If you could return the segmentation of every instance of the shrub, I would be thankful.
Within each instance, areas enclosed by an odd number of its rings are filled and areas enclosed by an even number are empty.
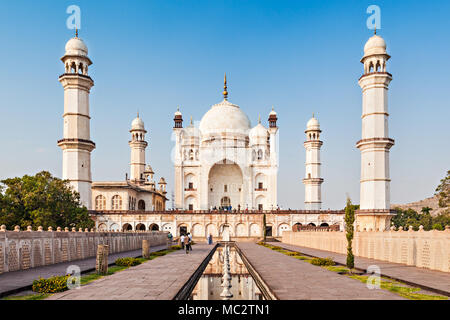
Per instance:
[[[115,262],[116,265],[119,266],[123,266],[128,267],[135,266],[141,264],[141,263],[139,260],[139,259],[128,257],[124,258],[118,258]]]
[[[444,230],[444,229],[441,224],[437,223],[435,224],[433,224],[432,229],[435,230],[440,230],[440,231]]]
[[[68,290],[67,283],[68,278],[69,279],[70,275],[65,275],[67,276],[59,276],[51,277],[46,279],[42,278],[37,279],[39,280],[34,280],[32,286],[32,291],[40,293],[55,293],[64,291]]]
[[[301,254],[297,252],[290,252],[288,251],[284,253],[289,256],[298,256]]]
[[[335,264],[335,262],[330,258],[315,258],[311,259],[310,263],[317,266],[334,266]]]
[[[169,248],[172,250],[181,250],[181,246],[179,245],[174,245]]]

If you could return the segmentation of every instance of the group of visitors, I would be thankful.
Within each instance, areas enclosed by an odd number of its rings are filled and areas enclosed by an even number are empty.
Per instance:
[[[181,235],[180,240],[181,246],[183,250],[186,250],[186,254],[189,254],[190,251],[192,251],[192,235],[189,233],[186,234],[188,235],[183,234]]]
[[[192,251],[192,245],[193,241],[192,239],[192,235],[188,232],[185,236],[184,232],[180,237],[180,243],[182,250],[186,250],[186,254],[189,254],[190,251]],[[212,245],[213,243],[213,239],[212,234],[209,234],[206,240],[207,240],[208,245]],[[173,240],[173,236],[171,232],[168,233],[168,238],[170,242],[171,244]]]

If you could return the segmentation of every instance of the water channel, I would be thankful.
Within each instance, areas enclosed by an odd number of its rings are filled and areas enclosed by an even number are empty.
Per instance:
[[[263,295],[245,265],[239,253],[233,245],[220,245],[217,249],[206,267],[202,275],[191,293],[190,300],[265,300]]]

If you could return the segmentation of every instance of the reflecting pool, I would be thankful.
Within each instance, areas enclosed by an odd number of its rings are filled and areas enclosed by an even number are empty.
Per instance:
[[[217,249],[192,292],[190,299],[193,300],[264,300],[263,296],[251,275],[249,273],[239,254],[233,246],[220,246]]]

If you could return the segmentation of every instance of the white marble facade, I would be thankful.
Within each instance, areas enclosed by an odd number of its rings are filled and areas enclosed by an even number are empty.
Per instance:
[[[269,210],[277,208],[278,135],[278,128],[276,124],[277,116],[274,110],[270,113],[268,129],[260,121],[253,129],[248,117],[240,107],[228,101],[226,89],[223,101],[212,106],[210,110],[204,115],[197,128],[192,121],[186,128],[182,127],[182,115],[180,111],[175,112],[175,122],[174,133],[176,142],[174,156],[175,180],[175,205],[177,209],[192,210],[206,210],[214,208],[229,207],[237,210],[252,209]]]

